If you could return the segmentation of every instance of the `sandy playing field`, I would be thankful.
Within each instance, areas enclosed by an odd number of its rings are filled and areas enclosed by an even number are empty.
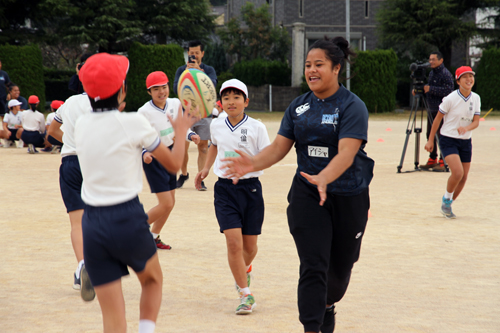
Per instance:
[[[407,120],[381,119],[370,120],[368,153],[376,162],[375,175],[370,188],[371,215],[363,242],[360,260],[355,266],[347,294],[337,306],[337,332],[451,332],[500,332],[500,224],[496,205],[500,192],[500,118],[487,118],[473,134],[473,163],[464,192],[454,204],[457,220],[446,220],[438,211],[449,173],[425,172],[397,173],[405,136]],[[296,166],[294,150],[281,162],[267,170],[261,178],[266,205],[266,217],[254,268],[252,287],[258,306],[250,316],[235,316],[234,311],[239,302],[227,261],[224,235],[219,233],[213,206],[213,187],[216,177],[211,173],[207,180],[207,193],[194,190],[197,150],[191,143],[189,169],[191,178],[182,189],[176,191],[176,206],[162,233],[162,239],[173,247],[172,251],[159,250],[164,277],[163,298],[156,332],[302,332],[296,302],[298,259],[286,219],[286,197]],[[61,156],[42,153],[30,156],[25,149],[0,148],[0,332],[102,332],[102,320],[98,301],[85,303],[72,287],[74,270],[77,264],[70,241],[70,224],[59,192],[58,173]],[[140,284],[132,271],[123,281],[129,332],[138,332]],[[147,210],[156,204],[156,196],[150,193],[146,180],[140,198]],[[412,134],[402,171],[413,170],[414,138]],[[265,121],[272,140],[279,127],[279,121]],[[421,138],[420,160],[423,165],[427,159]]]

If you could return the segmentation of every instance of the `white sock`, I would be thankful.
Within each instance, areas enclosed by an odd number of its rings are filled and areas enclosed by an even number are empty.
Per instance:
[[[152,232],[151,233],[154,239],[155,239],[160,235]]]
[[[84,261],[85,260],[81,260],[78,265],[77,269],[76,269],[75,273],[77,280],[80,276],[80,272],[82,265],[83,267]]]
[[[445,191],[444,198],[445,196],[445,199],[449,200],[453,198],[453,193],[455,192],[450,192],[452,193]]]
[[[248,287],[240,289],[241,294],[244,296],[249,295],[247,294],[251,294],[251,292],[249,288],[250,287]]]
[[[155,329],[155,322],[145,319],[141,319],[139,323],[139,333],[154,333]]]

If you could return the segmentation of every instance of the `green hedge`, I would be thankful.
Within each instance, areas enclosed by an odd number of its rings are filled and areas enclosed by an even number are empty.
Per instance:
[[[71,96],[76,92],[69,90],[68,85],[71,78],[76,72],[73,70],[60,70],[54,69],[44,68],[45,95],[47,101],[60,100],[64,101]]]
[[[44,76],[42,62],[42,55],[38,45],[32,44],[33,45],[21,46],[16,46],[8,45],[0,46],[0,59],[2,62],[2,69],[7,72],[12,82],[18,85],[21,91],[21,95],[27,99],[31,95],[37,95],[40,100],[37,110],[44,112],[45,110],[45,91]]]
[[[249,61],[242,61],[235,64],[233,70],[234,77],[240,80],[249,86],[259,86],[267,84],[278,86],[291,86],[291,68],[285,63],[278,61],[271,61],[259,59]]]
[[[491,48],[493,49],[484,50],[480,61],[476,71],[476,76],[475,80],[476,84],[476,93],[481,97],[481,108],[484,110],[488,110],[493,107],[496,110],[500,110],[500,98],[498,95],[498,89],[500,86],[500,76],[497,74],[500,73],[500,48]]]
[[[177,68],[185,64],[183,49],[178,45],[173,44],[165,45],[145,45],[135,42],[128,52],[128,57],[130,61],[130,68],[127,77],[127,83],[128,91],[126,100],[127,104],[126,111],[135,111],[152,98],[147,92],[145,82],[148,75],[154,71],[162,71],[166,73],[169,79],[170,97],[175,96],[173,92],[173,84]]]
[[[372,51],[359,51],[355,62],[351,68],[351,77],[354,73],[354,77],[351,80],[351,91],[360,97],[365,103],[369,112],[380,112],[393,111],[395,108],[397,84],[396,72],[398,59],[396,53],[392,50],[376,50]]]

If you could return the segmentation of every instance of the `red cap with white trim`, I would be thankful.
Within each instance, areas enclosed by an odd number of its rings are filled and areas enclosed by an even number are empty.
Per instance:
[[[463,74],[470,73],[474,75],[476,74],[474,73],[476,72],[472,71],[472,68],[468,66],[461,66],[456,70],[456,74],[455,75],[457,81]]]
[[[129,61],[125,56],[119,55],[113,55],[106,53],[98,53],[88,58],[84,65],[79,72],[79,77],[84,89],[88,96],[96,101],[106,99],[112,96],[118,92],[124,83],[129,67]]]
[[[146,80],[146,85],[147,89],[149,89],[156,86],[162,86],[167,85],[169,81],[167,76],[164,72],[160,71],[156,71],[149,74]]]

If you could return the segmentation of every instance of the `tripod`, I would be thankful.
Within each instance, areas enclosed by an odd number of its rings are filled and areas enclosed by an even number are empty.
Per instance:
[[[420,138],[422,132],[423,116],[424,109],[429,111],[427,103],[424,96],[423,87],[415,89],[414,102],[411,109],[406,131],[406,137],[401,157],[400,163],[397,167],[397,172],[400,173],[402,168],[410,135],[414,131],[416,135],[415,144],[415,150],[414,161],[415,169],[411,171],[407,171],[405,172],[422,171],[419,167]],[[428,119],[433,123],[433,116],[431,112],[427,112]],[[436,136],[435,143],[438,148],[439,146],[439,138],[436,132]],[[418,112],[420,119],[420,125],[418,128],[417,117]],[[445,170],[448,171],[448,166],[443,159],[445,166]]]

